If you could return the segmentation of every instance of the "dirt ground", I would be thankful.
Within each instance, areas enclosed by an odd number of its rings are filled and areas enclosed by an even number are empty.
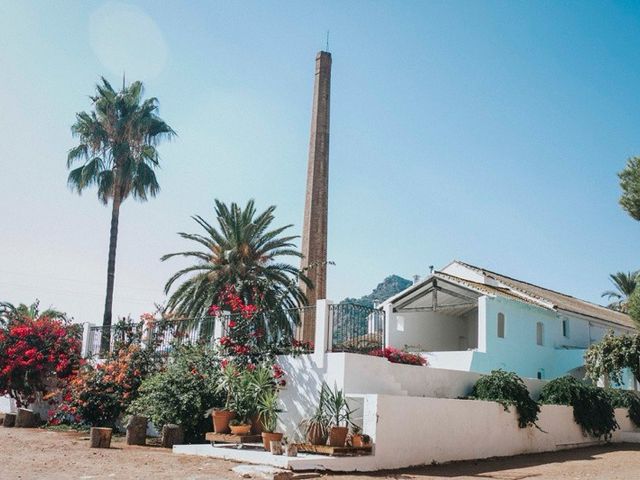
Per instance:
[[[31,430],[0,427],[0,480],[71,479],[85,480],[96,479],[151,479],[155,480],[170,479],[198,480],[203,479],[237,479],[241,478],[231,470],[235,463],[201,457],[174,455],[168,450],[157,447],[127,447],[122,438],[115,438],[111,449],[90,449],[84,433],[56,432],[35,429]],[[332,475],[298,474],[294,477],[300,479],[333,477],[345,480],[379,479],[383,478],[404,480],[415,479],[425,480],[448,479],[548,480],[589,479],[607,480],[640,478],[640,445],[619,444],[601,447],[594,447],[568,451],[425,467],[366,475]]]

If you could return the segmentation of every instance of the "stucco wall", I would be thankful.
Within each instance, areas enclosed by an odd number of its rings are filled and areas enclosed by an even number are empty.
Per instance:
[[[518,428],[516,411],[505,411],[501,405],[492,402],[378,395],[364,400],[367,407],[365,427],[374,438],[375,444],[374,464],[366,468],[399,468],[414,465],[483,458],[549,451],[576,446],[592,444],[596,439],[584,435],[581,429],[573,420],[572,407],[550,405],[542,407],[538,423],[541,430],[531,427],[523,429]],[[620,408],[615,414],[624,430],[637,432],[625,418],[626,411]],[[621,441],[621,436],[619,432],[614,434],[613,441]]]

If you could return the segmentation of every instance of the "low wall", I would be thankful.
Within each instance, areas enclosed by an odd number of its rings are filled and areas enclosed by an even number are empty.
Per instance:
[[[281,393],[280,397],[285,411],[281,416],[281,427],[290,435],[297,430],[302,419],[311,414],[318,400],[319,391],[324,380],[331,388],[335,385],[349,395],[364,395],[368,394],[444,398],[456,398],[468,395],[475,383],[482,375],[478,373],[390,363],[385,358],[349,353],[327,353],[320,367],[314,355],[280,356],[277,360],[286,372],[287,386]],[[537,398],[541,389],[545,382],[537,379],[524,379],[533,398]],[[359,407],[355,420],[359,423],[363,410]]]
[[[367,465],[366,469],[397,468],[425,464],[542,452],[593,444],[599,442],[595,438],[584,435],[581,429],[574,421],[572,407],[549,405],[542,406],[538,422],[540,430],[534,427],[519,429],[515,410],[506,411],[499,403],[482,401],[374,395],[365,397],[365,430],[374,437],[375,449],[373,465]],[[630,422],[624,409],[616,409],[616,417],[621,427],[612,438],[613,443],[621,440],[630,438],[622,433],[639,432]]]

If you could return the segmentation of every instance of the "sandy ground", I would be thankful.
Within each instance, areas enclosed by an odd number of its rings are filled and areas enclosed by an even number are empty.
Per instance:
[[[111,449],[89,449],[86,434],[54,432],[37,429],[30,430],[0,428],[0,480],[71,479],[137,479],[189,479],[240,479],[238,475],[231,471],[235,463],[201,457],[174,455],[168,450],[157,447],[137,447],[125,446],[123,438],[115,438]],[[544,480],[593,479],[640,479],[640,445],[621,444],[552,453],[433,466],[367,475],[332,475],[296,474],[299,479],[332,477],[344,480],[360,480],[377,478],[434,480],[452,479]]]

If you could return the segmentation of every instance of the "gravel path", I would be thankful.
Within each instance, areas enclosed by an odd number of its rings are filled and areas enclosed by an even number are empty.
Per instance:
[[[238,475],[230,470],[237,465],[231,462],[200,457],[174,455],[168,450],[157,447],[139,447],[125,446],[123,438],[115,438],[111,449],[89,449],[85,434],[55,432],[37,429],[0,428],[0,480],[14,480],[65,479],[88,480],[115,479],[124,480],[151,479],[155,480],[168,479],[198,480],[203,479],[240,479]],[[344,480],[360,480],[378,478],[436,480],[454,479],[539,480],[599,479],[604,480],[640,478],[640,445],[620,444],[601,447],[594,447],[568,451],[434,466],[368,475],[329,475]],[[326,477],[313,474],[297,474],[298,479]]]

